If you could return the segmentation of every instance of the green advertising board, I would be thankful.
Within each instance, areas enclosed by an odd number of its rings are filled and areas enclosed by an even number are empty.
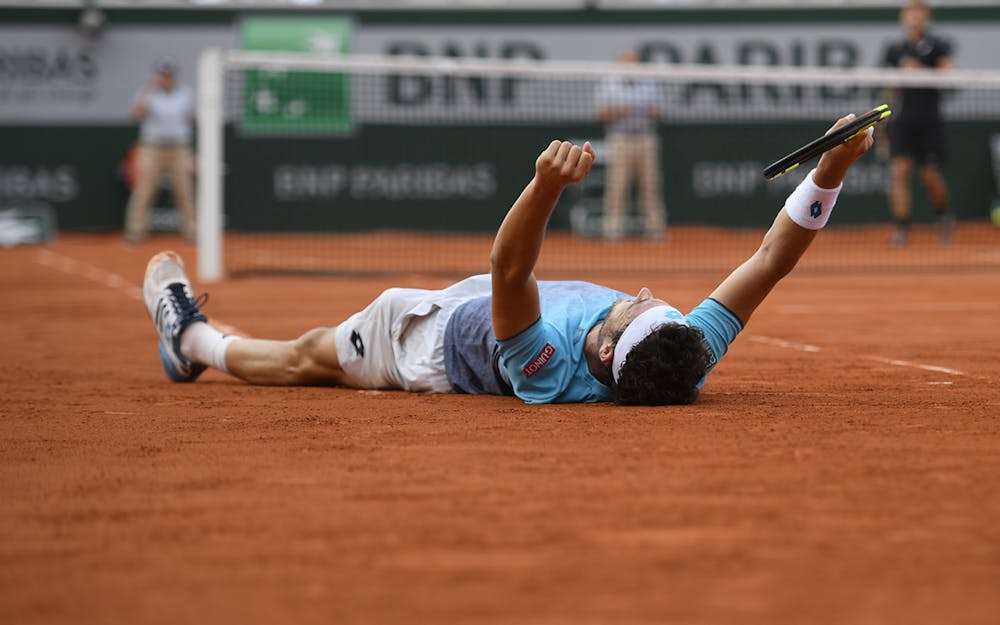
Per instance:
[[[350,77],[345,74],[322,72],[286,71],[278,67],[243,71],[243,104],[242,129],[250,133],[287,135],[309,133],[342,134],[352,130]],[[291,17],[257,16],[245,18],[241,23],[241,46],[244,50],[294,52],[313,55],[336,56],[350,53],[352,47],[353,21],[338,17]]]

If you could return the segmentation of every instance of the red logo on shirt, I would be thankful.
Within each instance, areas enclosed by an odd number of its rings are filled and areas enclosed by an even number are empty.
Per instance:
[[[534,360],[524,367],[522,368],[522,372],[526,377],[530,377],[542,369],[549,361],[556,351],[551,344],[546,343],[539,354]]]

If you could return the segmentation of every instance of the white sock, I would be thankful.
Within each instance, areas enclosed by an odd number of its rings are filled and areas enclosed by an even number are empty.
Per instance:
[[[225,335],[204,322],[193,322],[181,335],[180,346],[181,354],[186,358],[200,364],[209,366],[224,372],[228,373],[225,356],[229,344],[240,337],[229,335]]]

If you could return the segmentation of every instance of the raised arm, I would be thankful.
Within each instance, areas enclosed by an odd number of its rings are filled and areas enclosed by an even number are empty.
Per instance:
[[[535,175],[512,206],[498,230],[491,253],[492,293],[492,321],[494,333],[499,340],[513,337],[536,322],[541,314],[537,284],[533,271],[541,250],[548,221],[562,191],[566,186],[582,179],[590,169],[594,159],[594,153],[589,141],[582,147],[558,140],[552,142],[537,159]]]
[[[792,270],[814,239],[819,230],[802,227],[789,217],[788,211],[794,209],[797,190],[778,214],[773,224],[764,237],[759,249],[720,284],[710,296],[734,313],[745,325],[758,306],[778,282]],[[825,153],[821,158],[811,181],[820,189],[814,193],[823,195],[822,190],[833,190],[839,187],[850,166],[873,145],[872,133],[870,129],[848,142]],[[832,130],[854,119],[853,114],[837,121]],[[818,209],[829,211],[829,206]]]

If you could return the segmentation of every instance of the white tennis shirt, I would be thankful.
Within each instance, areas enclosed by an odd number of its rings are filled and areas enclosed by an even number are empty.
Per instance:
[[[140,139],[143,144],[171,146],[172,145],[187,145],[191,139],[191,122],[193,115],[193,98],[192,91],[188,86],[179,84],[169,91],[151,89],[146,96],[147,113],[141,122]],[[143,98],[141,93],[137,98]]]

